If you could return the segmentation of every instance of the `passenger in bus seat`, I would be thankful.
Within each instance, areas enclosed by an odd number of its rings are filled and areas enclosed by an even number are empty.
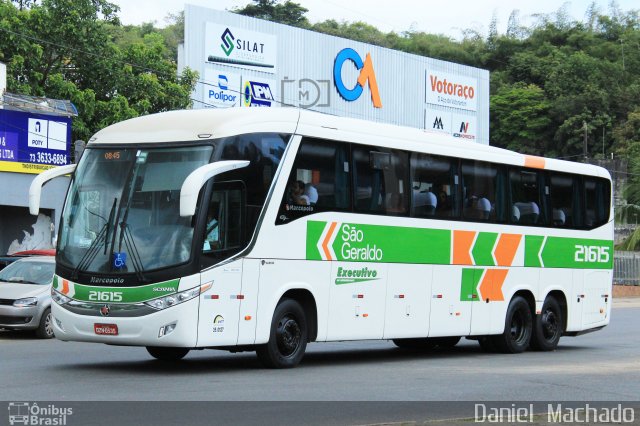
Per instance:
[[[490,216],[491,208],[491,203],[486,197],[478,198],[475,204],[475,209],[477,212],[478,217],[482,220],[488,220]]]
[[[308,183],[304,185],[304,194],[309,200],[309,205],[313,206],[317,203],[318,199],[318,192],[316,188],[310,183]]]
[[[521,223],[526,224],[536,224],[538,220],[540,212],[538,205],[534,202],[518,202],[514,205],[519,209],[521,216]]]
[[[304,181],[296,180],[298,181],[293,181],[289,188],[289,200],[291,204],[301,205],[306,206],[310,206],[310,200],[308,196],[304,194],[305,186]]]
[[[564,211],[561,209],[553,209],[553,222],[554,226],[564,226],[566,221],[566,217]]]

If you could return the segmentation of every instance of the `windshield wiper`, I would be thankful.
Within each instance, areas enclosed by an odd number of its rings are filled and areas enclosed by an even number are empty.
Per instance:
[[[117,198],[115,198],[109,215],[109,219],[103,226],[95,239],[91,244],[74,269],[71,274],[72,280],[77,280],[78,276],[78,271],[87,267],[92,263],[100,250],[99,246],[104,240],[105,246],[105,255],[107,246],[109,230],[111,226],[117,202]]]
[[[144,268],[136,245],[127,223],[129,211],[129,204],[124,214],[122,222],[120,224],[120,237],[117,251],[122,252],[122,244],[124,239],[125,245],[131,256],[131,263],[138,279],[141,282],[148,282],[148,280],[143,273]]]

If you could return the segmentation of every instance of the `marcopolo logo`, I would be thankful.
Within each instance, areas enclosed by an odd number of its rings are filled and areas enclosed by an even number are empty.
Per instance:
[[[20,402],[11,402],[8,404],[9,418],[9,425],[53,425],[62,426],[67,424],[68,419],[73,413],[73,408],[59,407],[53,404],[49,404],[40,407],[38,403]]]
[[[372,103],[375,108],[382,108],[382,104],[370,53],[367,53],[364,61],[356,51],[350,48],[345,48],[338,53],[335,59],[333,72],[335,85],[338,92],[346,101],[355,101],[361,96],[364,86],[368,83],[371,94]],[[346,87],[342,79],[342,69],[346,61],[351,61],[360,72],[357,79],[356,84],[353,88],[349,89]]]
[[[249,107],[271,107],[273,102],[275,101],[270,84],[265,82],[246,81],[243,88],[242,95],[243,105]]]
[[[221,36],[222,42],[221,47],[223,51],[226,55],[228,57],[234,49],[234,45],[233,40],[234,42],[235,38],[228,27],[227,27]]]

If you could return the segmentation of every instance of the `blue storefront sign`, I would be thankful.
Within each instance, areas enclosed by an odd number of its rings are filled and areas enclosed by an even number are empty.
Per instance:
[[[71,119],[66,117],[9,110],[0,110],[0,171],[28,173],[39,173],[49,168],[70,163]]]

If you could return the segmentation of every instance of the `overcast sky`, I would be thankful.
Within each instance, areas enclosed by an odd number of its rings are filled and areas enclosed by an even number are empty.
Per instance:
[[[556,12],[565,2],[554,0],[421,0],[398,0],[381,2],[369,0],[297,0],[310,11],[306,15],[313,23],[329,19],[352,21],[364,21],[386,32],[391,31],[401,32],[410,29],[429,33],[444,34],[460,40],[462,29],[475,29],[485,36],[494,12],[498,19],[498,31],[504,34],[510,13],[514,10],[519,10],[521,23],[525,25],[533,22],[532,15],[540,13],[546,14]],[[119,15],[123,24],[137,24],[154,21],[160,26],[165,26],[165,17],[170,13],[175,13],[184,9],[184,3],[193,4],[221,10],[230,9],[248,4],[248,0],[110,0],[122,7]],[[592,0],[576,0],[566,3],[568,15],[577,20],[583,20],[587,9]],[[639,0],[616,0],[620,10],[640,9]],[[609,11],[610,0],[595,0],[602,13]]]

